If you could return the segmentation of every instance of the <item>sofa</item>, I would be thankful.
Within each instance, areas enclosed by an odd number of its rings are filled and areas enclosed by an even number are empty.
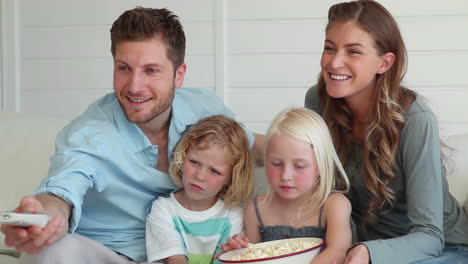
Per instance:
[[[13,210],[22,196],[30,194],[47,174],[50,156],[54,153],[54,139],[56,135],[69,121],[66,120],[44,117],[21,113],[0,112],[0,136],[1,140],[0,149],[0,168],[2,168],[2,175],[0,183],[0,211]],[[444,142],[453,148],[448,154],[448,179],[451,191],[454,196],[461,204],[465,204],[465,212],[468,212],[468,134],[449,136]],[[18,262],[19,253],[4,245],[4,236],[0,232],[0,264],[14,264]],[[256,179],[255,192],[260,193],[266,190],[265,178],[263,168],[256,168]]]

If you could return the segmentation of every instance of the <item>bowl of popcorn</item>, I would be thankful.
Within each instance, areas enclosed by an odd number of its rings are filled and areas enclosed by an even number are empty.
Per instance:
[[[249,244],[249,247],[226,252],[219,256],[218,260],[222,263],[245,263],[272,264],[286,264],[290,263],[299,264],[305,263],[308,264],[320,251],[325,242],[322,239],[309,237],[307,238],[299,238],[285,239],[254,244]]]

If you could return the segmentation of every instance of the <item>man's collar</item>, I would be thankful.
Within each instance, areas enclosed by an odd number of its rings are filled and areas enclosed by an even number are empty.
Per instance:
[[[131,150],[132,153],[136,153],[142,151],[142,150],[152,146],[150,141],[139,127],[134,123],[129,121],[126,116],[117,98],[113,108],[113,115],[117,128],[123,139],[127,143],[127,147]]]
[[[169,131],[168,151],[172,151],[188,127],[194,124],[199,120],[199,116],[194,113],[190,99],[185,94],[181,93],[176,88],[174,99],[172,104],[172,108]],[[128,121],[128,120],[117,98],[115,98],[116,101],[113,108],[113,114],[117,128],[133,154],[152,146],[152,144],[148,138],[143,132],[135,123]],[[198,104],[202,102],[194,102]]]
[[[193,110],[192,103],[203,103],[201,102],[191,102],[192,98],[188,98],[189,94],[179,92],[179,89],[176,89],[174,99],[172,104],[171,125],[176,129],[178,133],[183,133],[187,127],[192,125],[199,121],[199,116],[195,114]]]

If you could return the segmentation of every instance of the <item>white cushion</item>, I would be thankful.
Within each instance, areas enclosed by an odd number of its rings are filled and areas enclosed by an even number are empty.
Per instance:
[[[16,264],[18,263],[18,259],[15,257],[11,256],[7,254],[4,254],[0,249],[0,263],[3,264]]]
[[[268,192],[268,183],[267,181],[265,167],[255,167],[254,195],[264,194]]]
[[[448,151],[446,153],[447,158],[446,162],[447,172],[447,179],[449,183],[450,192],[459,202],[459,203],[464,205],[465,211],[468,216],[468,134],[459,134],[448,137],[444,142],[447,145],[453,149]]]
[[[27,114],[0,112],[0,137],[1,141],[0,162],[0,168],[2,168],[2,183],[0,186],[1,199],[0,200],[0,210],[10,210],[17,206],[20,197],[24,195],[29,194],[37,187],[40,182],[47,174],[50,163],[50,158],[54,151],[54,145],[55,137],[58,131],[68,122],[64,120],[32,116]]]
[[[0,112],[0,138],[1,142],[0,161],[1,174],[0,195],[0,211],[5,211],[14,209],[22,196],[29,195],[39,184],[42,179],[47,175],[50,158],[54,151],[54,145],[55,137],[58,132],[69,121],[59,119],[39,117],[20,113]],[[10,263],[1,255],[8,252],[14,254],[13,249],[7,249],[4,243],[4,237],[0,232],[0,263]]]

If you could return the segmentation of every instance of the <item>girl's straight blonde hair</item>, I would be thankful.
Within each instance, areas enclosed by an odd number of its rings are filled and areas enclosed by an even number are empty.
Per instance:
[[[218,144],[224,147],[231,157],[232,163],[232,172],[230,184],[226,185],[219,193],[219,197],[224,199],[224,202],[229,206],[237,206],[249,200],[252,194],[254,178],[254,158],[253,153],[250,147],[248,138],[244,129],[239,123],[232,119],[223,115],[215,115],[199,120],[182,139],[176,148],[169,170],[171,176],[174,182],[178,187],[182,187],[183,165],[186,160],[189,149],[194,148],[203,150],[208,148],[214,144]]]
[[[328,127],[322,118],[316,113],[306,108],[301,107],[286,109],[280,112],[273,120],[268,130],[265,140],[265,160],[267,163],[268,148],[272,135],[285,135],[305,142],[311,146],[315,154],[320,175],[316,185],[310,192],[303,207],[304,207],[303,214],[307,214],[324,205],[328,197],[333,190],[337,190],[346,193],[349,189],[349,181],[336,152],[334,148],[333,143]],[[340,179],[336,177],[338,171],[341,176]]]

